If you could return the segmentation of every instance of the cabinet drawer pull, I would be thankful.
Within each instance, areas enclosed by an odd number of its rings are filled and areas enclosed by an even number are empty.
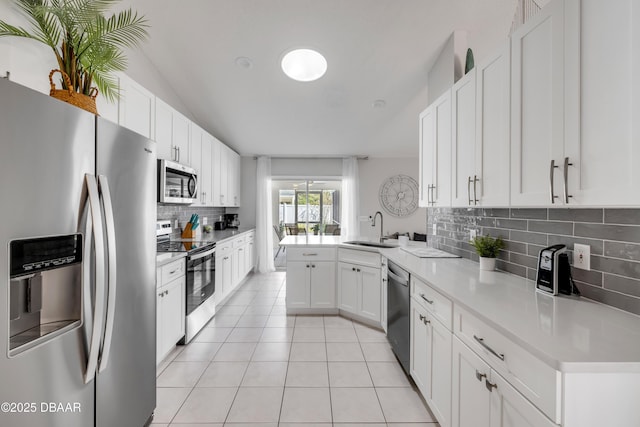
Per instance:
[[[485,379],[485,385],[487,389],[488,389],[491,393],[494,388],[497,388],[497,384],[493,384],[488,381],[488,379]]]
[[[352,267],[352,271],[356,271],[356,268],[354,267]]]
[[[505,360],[505,356],[504,354],[500,354],[498,353],[485,343],[483,338],[480,338],[473,334],[473,338],[484,348],[492,354],[498,358],[503,361]]]
[[[476,376],[477,380],[481,382],[483,378],[485,378],[488,376],[485,374],[481,374],[477,369],[476,371]]]
[[[316,256],[319,254],[315,253],[303,253],[303,256]]]
[[[420,297],[424,300],[429,304],[433,304],[435,302],[432,300],[427,299],[425,295],[424,294],[420,294]]]
[[[477,205],[479,201],[477,198],[477,184],[480,179],[476,176],[478,175],[474,175],[473,184],[473,191],[474,195],[473,199],[474,205]]]
[[[316,265],[311,265],[312,268],[316,268]]]
[[[426,316],[423,321],[424,324],[427,325],[431,323],[431,321],[426,319]]]
[[[180,268],[179,267],[169,272],[170,276],[171,275],[177,272]]]
[[[569,198],[572,198],[573,196],[568,194],[568,167],[573,165],[574,164],[569,162],[569,157],[565,157],[564,162],[563,176],[564,180],[564,195],[565,203],[568,204],[569,202]]]
[[[424,321],[425,320],[425,316],[421,315],[419,315],[419,317],[420,321]]]
[[[550,163],[550,193],[551,203],[555,205],[555,199],[559,197],[555,195],[554,194],[554,169],[558,168],[559,167],[555,165],[555,160],[552,159]]]

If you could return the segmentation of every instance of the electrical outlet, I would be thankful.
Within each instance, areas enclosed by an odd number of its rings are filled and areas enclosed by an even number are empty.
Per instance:
[[[470,241],[474,240],[477,236],[477,230],[473,229],[470,229],[469,232],[469,237]]]
[[[175,219],[174,222],[174,227],[172,228],[177,229],[179,228],[179,223],[178,219]]]
[[[203,226],[208,224],[208,219],[207,217],[203,217],[202,220],[202,224]]]
[[[590,270],[590,245],[579,244],[575,243],[574,246],[574,253],[573,255],[574,267],[585,270]]]
[[[435,235],[437,234],[437,225],[434,223],[432,227],[432,234]]]

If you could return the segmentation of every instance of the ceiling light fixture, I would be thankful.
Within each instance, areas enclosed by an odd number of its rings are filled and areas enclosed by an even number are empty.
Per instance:
[[[323,76],[327,69],[327,62],[323,55],[316,51],[311,49],[296,49],[290,51],[284,55],[281,62],[281,66],[284,73],[293,80],[304,82],[308,82],[316,80]]]

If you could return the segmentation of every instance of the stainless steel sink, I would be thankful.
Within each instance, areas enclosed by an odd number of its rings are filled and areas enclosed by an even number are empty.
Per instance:
[[[383,248],[394,248],[398,246],[389,244],[381,243],[366,241],[348,241],[343,243],[348,244],[368,247]]]

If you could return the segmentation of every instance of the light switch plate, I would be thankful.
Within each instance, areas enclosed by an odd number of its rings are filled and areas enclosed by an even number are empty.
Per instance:
[[[469,239],[470,241],[474,240],[477,236],[477,230],[473,229],[470,229],[469,232]]]
[[[437,234],[437,227],[435,223],[434,223],[432,227],[432,234],[435,235]]]
[[[575,243],[574,246],[574,251],[573,255],[574,267],[585,270],[590,270],[590,245],[579,244]]]
[[[207,217],[203,217],[202,220],[202,225],[207,225],[208,223],[208,219]]]

